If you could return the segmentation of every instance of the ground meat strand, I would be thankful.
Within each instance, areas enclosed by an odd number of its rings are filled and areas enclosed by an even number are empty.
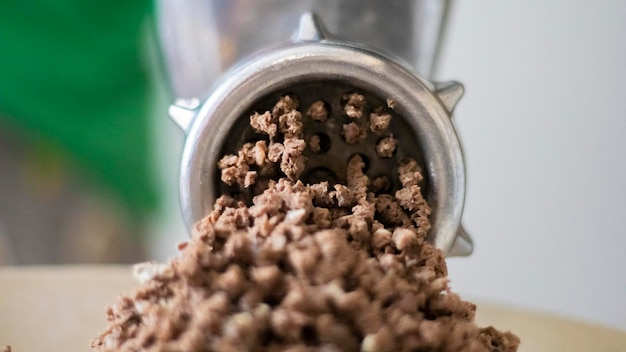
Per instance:
[[[377,155],[383,158],[390,158],[393,156],[397,146],[397,140],[393,138],[393,135],[382,139],[377,143],[376,149]]]
[[[282,96],[272,109],[272,116],[278,118],[283,115],[292,111],[296,110],[299,106],[299,100],[294,97],[287,95],[286,96]]]
[[[268,111],[262,114],[260,114],[255,112],[250,118],[250,124],[254,129],[256,131],[260,133],[265,133],[271,137],[275,136],[278,130],[277,123],[277,119],[273,117],[271,113]]]
[[[361,142],[366,139],[367,135],[367,130],[361,124],[353,122],[343,125],[342,132],[344,138],[347,144],[355,144]]]
[[[292,180],[296,180],[304,170],[305,157],[302,154],[306,146],[304,139],[288,138],[283,142],[284,149],[282,156],[280,167],[283,173]]]
[[[385,131],[389,127],[391,120],[392,116],[381,108],[377,108],[374,112],[370,113],[369,118],[370,116],[370,131],[375,132],[373,133],[379,134]]]
[[[318,135],[314,135],[309,138],[308,146],[312,152],[317,153],[319,153],[321,150],[321,141],[319,136]]]
[[[312,118],[313,120],[321,122],[325,122],[328,118],[328,110],[327,110],[324,102],[320,100],[318,100],[311,104],[310,106],[307,110],[306,115]]]
[[[350,93],[344,95],[342,99],[345,100],[344,111],[348,117],[355,119],[359,119],[362,117],[364,108],[366,101],[364,96],[358,93]]]

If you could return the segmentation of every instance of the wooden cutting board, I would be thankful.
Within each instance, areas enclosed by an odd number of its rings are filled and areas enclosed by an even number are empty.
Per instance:
[[[14,352],[47,351],[89,351],[90,340],[106,327],[105,312],[106,305],[114,302],[119,294],[131,290],[139,285],[133,280],[130,266],[40,266],[34,267],[10,267],[0,268],[0,348],[11,344]],[[502,330],[512,330],[523,340],[520,352],[549,352],[558,351],[581,352],[626,352],[626,332],[536,312],[491,304],[478,300],[477,323],[482,326],[492,325]]]

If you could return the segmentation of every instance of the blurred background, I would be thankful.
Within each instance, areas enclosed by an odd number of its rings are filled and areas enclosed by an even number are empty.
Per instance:
[[[437,78],[462,80],[467,92],[455,111],[457,126],[466,151],[468,176],[468,193],[464,217],[467,229],[475,237],[475,252],[471,257],[450,259],[449,266],[453,289],[468,295],[567,315],[626,329],[626,229],[622,222],[626,215],[626,103],[624,97],[626,77],[626,1],[587,2],[550,0],[546,1],[456,1],[452,9]]]
[[[473,256],[448,260],[453,289],[465,296],[548,311],[626,330],[626,232],[621,222],[626,215],[626,125],[624,87],[626,80],[626,2],[617,0],[598,2],[552,0],[504,2],[492,1],[454,2],[449,12],[439,61],[431,75],[436,80],[457,79],[465,84],[466,94],[454,114],[466,153],[468,189],[464,223],[476,242]],[[207,15],[208,1],[64,1],[37,0],[0,2],[0,265],[64,263],[135,262],[150,259],[163,260],[176,253],[175,245],[186,238],[178,203],[178,170],[184,135],[166,115],[167,107],[177,96],[192,95],[205,89],[230,61],[201,61],[217,50],[229,52],[228,40],[220,41],[210,29],[218,20]],[[203,68],[201,72],[175,71],[182,66],[163,59],[166,50],[182,50],[180,57]],[[175,18],[177,14],[196,26],[157,26],[158,19]],[[194,74],[207,80],[197,86],[183,86],[174,78]],[[237,2],[215,1],[214,6],[236,6]],[[202,26],[207,35],[197,35],[197,26]]]

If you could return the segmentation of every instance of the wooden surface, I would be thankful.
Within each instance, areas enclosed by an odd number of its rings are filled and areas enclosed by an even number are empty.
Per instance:
[[[37,351],[89,351],[89,341],[106,327],[105,314],[106,305],[114,302],[119,293],[126,292],[137,286],[131,274],[131,268],[127,266],[58,266],[54,267],[0,267],[0,349],[5,345],[12,345],[14,352]],[[567,351],[572,352],[626,352],[626,332],[611,329],[530,311],[509,308],[478,301],[477,323],[482,326],[491,325],[503,330],[510,330],[519,335],[522,340],[521,352]]]

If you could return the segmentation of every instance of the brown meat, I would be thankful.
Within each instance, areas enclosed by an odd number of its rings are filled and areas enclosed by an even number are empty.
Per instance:
[[[373,112],[369,114],[370,120],[370,124],[369,126],[371,131],[377,134],[384,132],[389,127],[392,116],[381,108],[378,108]]]
[[[355,119],[359,119],[362,117],[364,108],[366,101],[364,96],[358,93],[347,93],[342,98],[345,102],[344,111],[348,117]]]
[[[351,144],[355,144],[364,140],[367,136],[367,130],[361,124],[354,122],[343,125],[342,133],[346,143]]]
[[[192,239],[179,246],[180,254],[165,264],[140,264],[135,273],[144,280],[141,288],[123,296],[107,310],[108,329],[92,341],[92,347],[100,351],[395,351],[443,351],[508,352],[517,350],[519,339],[509,332],[500,332],[491,327],[479,328],[473,322],[476,307],[449,290],[446,265],[441,252],[427,241],[430,210],[419,185],[423,178],[418,163],[411,159],[401,161],[396,172],[403,187],[393,194],[386,194],[391,182],[385,175],[371,181],[364,173],[365,162],[359,154],[354,155],[347,163],[346,184],[331,185],[327,182],[307,185],[297,180],[305,165],[301,118],[297,99],[284,95],[270,113],[252,115],[251,127],[270,137],[269,145],[265,140],[244,144],[238,153],[224,156],[219,163],[223,182],[247,187],[255,183],[258,175],[278,168],[286,177],[266,180],[263,191],[248,205],[225,194],[217,199],[213,211],[195,225]],[[346,115],[357,118],[365,103],[363,96],[356,94],[346,96]],[[310,107],[306,115],[322,117]]]
[[[393,155],[396,149],[397,144],[397,140],[392,137],[394,136],[390,136],[382,139],[378,142],[376,148],[377,155],[383,158],[391,158]]]
[[[306,115],[312,118],[313,120],[321,122],[325,122],[328,118],[328,112],[327,110],[324,102],[320,100],[318,100],[311,104],[309,108],[307,110]]]

